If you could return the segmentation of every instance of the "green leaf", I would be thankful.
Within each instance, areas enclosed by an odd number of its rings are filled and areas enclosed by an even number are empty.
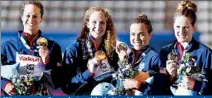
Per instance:
[[[186,52],[183,58],[185,63],[189,63],[190,55],[190,53]]]

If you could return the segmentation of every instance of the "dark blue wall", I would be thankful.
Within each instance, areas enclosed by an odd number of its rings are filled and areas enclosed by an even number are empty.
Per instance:
[[[74,32],[66,33],[68,32],[43,32],[43,35],[50,39],[51,39],[57,42],[61,47],[64,53],[65,48],[69,45],[74,43],[78,35],[78,33]],[[150,42],[150,46],[151,44],[155,49],[159,50],[162,46],[166,45],[175,40],[175,38],[174,33],[170,32],[163,32],[159,33],[153,33],[153,36]],[[17,35],[17,33],[13,32],[6,31],[2,31],[1,36],[2,43],[3,42],[12,38],[15,38]],[[130,45],[129,34],[128,32],[121,32],[123,33],[118,33],[118,39],[128,44],[129,45]],[[194,35],[195,39],[199,40],[200,34],[199,32],[195,32]]]

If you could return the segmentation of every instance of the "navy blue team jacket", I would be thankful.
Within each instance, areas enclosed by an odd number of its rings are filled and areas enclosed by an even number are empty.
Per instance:
[[[82,43],[82,41],[78,41],[71,45],[70,45],[65,49],[63,63],[62,61],[63,67],[63,76],[65,76],[66,77],[61,77],[62,82],[63,80],[63,85],[61,85],[63,89],[63,90],[66,94],[83,95],[89,95],[94,87],[99,83],[105,81],[109,82],[112,81],[112,78],[105,79],[101,81],[95,81],[92,76],[89,72],[87,68],[87,63],[89,59],[91,59],[93,58],[88,55],[89,54],[85,44]],[[115,51],[115,47],[113,53],[111,57],[107,57],[108,59],[109,64],[116,70],[118,67],[117,63],[118,61],[118,56]],[[92,36],[88,36],[88,41],[92,42],[91,45],[92,52],[94,55],[96,51],[97,51],[94,46],[94,43],[90,40],[92,40]],[[105,47],[104,44],[101,44],[98,50],[101,50],[105,52],[106,53]]]
[[[24,36],[22,31],[19,31],[17,34],[19,35],[14,39],[9,40],[2,43],[1,48],[1,61],[2,65],[0,66],[15,64],[16,62],[16,52],[18,52],[20,54],[26,54],[36,56],[40,57],[39,56],[37,49],[37,45],[36,42],[38,38],[42,36],[42,34],[40,30],[39,32],[33,40],[31,46],[30,43],[25,36]],[[55,88],[56,88],[57,82],[55,82],[59,79],[55,78],[59,76],[57,76],[57,72],[53,69],[57,69],[57,65],[61,63],[62,59],[62,55],[61,48],[57,43],[51,40],[47,39],[48,40],[48,44],[47,48],[49,49],[49,62],[45,65],[43,66],[47,66],[45,68],[45,70],[49,70],[52,69],[51,74],[47,74],[42,77],[46,84],[47,83],[50,87]],[[1,77],[1,89],[4,89],[5,85],[9,80],[5,79]],[[26,46],[25,45],[28,45],[30,48],[31,49],[26,48]],[[26,44],[24,45],[24,42]]]
[[[195,63],[201,68],[201,72],[204,76],[206,79],[207,80],[203,82],[195,80],[194,90],[198,92],[199,92],[200,95],[212,95],[212,62],[212,50],[206,46],[200,43],[193,38],[191,42],[187,47],[186,49],[189,54],[190,52],[190,56],[196,57],[196,61]],[[177,41],[174,41],[174,42],[170,44],[163,47],[160,51],[160,57],[162,61],[163,65],[164,65],[166,64],[167,56],[170,52],[174,52],[180,55],[180,49],[177,44]],[[172,83],[167,83],[168,78],[167,80],[167,78],[162,81],[166,80],[166,82],[161,82],[161,84],[164,83],[166,83],[166,88],[169,88],[170,85],[172,85]]]

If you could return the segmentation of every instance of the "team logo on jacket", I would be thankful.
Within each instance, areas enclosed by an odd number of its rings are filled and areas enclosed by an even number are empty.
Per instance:
[[[20,63],[20,64],[17,70],[18,70],[20,74],[27,75],[25,74],[31,75],[36,77],[36,80],[40,80],[41,76],[42,78],[43,72],[45,69],[45,65],[44,67],[42,63],[41,63],[42,61],[40,57],[30,55],[18,54],[17,52],[16,57],[16,62],[19,63]]]
[[[141,62],[138,67],[138,70],[143,71],[144,67],[145,69],[145,64],[142,62]]]
[[[99,62],[98,66],[95,72],[94,71],[95,77],[94,78],[98,81],[102,80],[112,75],[110,74],[115,71],[114,70],[110,65],[108,62],[108,60],[105,53],[102,51],[97,51],[95,55],[95,58],[97,58]]]
[[[19,58],[19,60],[25,62],[30,62],[28,61],[33,62],[41,62],[41,58],[28,56],[22,55],[20,55]]]

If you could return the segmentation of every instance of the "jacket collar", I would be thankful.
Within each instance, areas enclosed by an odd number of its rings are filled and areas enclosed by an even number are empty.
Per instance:
[[[36,44],[37,39],[42,36],[42,32],[39,30],[37,34],[32,40],[32,41],[31,43],[23,33],[23,31],[18,31],[18,38],[22,38],[21,37],[26,41],[26,43],[30,45],[31,44],[29,43]]]
[[[140,61],[142,61],[145,55],[146,56],[153,48],[149,45],[146,46],[141,50],[142,51],[138,53],[140,54],[136,54],[135,50],[136,51],[134,48],[130,47],[130,62],[134,65],[132,66],[136,66],[139,62],[140,64]]]
[[[198,47],[198,41],[196,41],[193,37],[191,42],[190,42],[186,48],[186,49],[183,50],[187,50],[185,51],[189,52],[195,49],[198,49],[199,45]],[[175,40],[174,45],[174,49],[176,52],[177,50],[179,54],[179,49],[177,45],[177,40]]]

